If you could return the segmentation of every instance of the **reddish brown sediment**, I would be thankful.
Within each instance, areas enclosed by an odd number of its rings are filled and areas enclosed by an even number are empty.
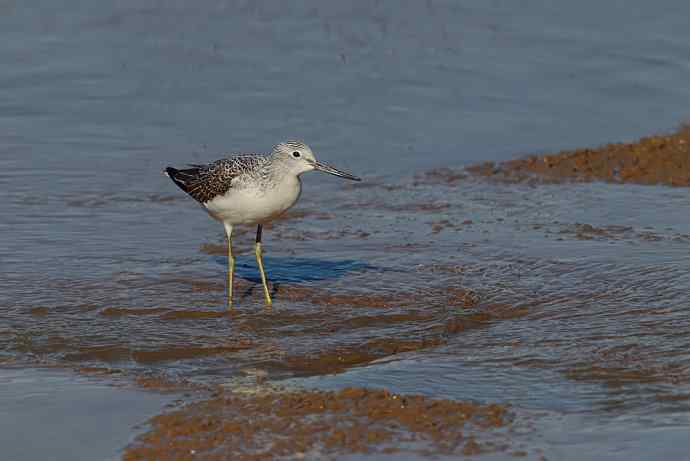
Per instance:
[[[433,243],[395,243],[391,244],[385,244],[380,248],[384,251],[390,251],[404,253],[416,252],[420,251],[424,251],[428,250],[433,247]]]
[[[165,341],[148,344],[113,337],[108,344],[76,341],[68,344],[61,338],[47,338],[31,344],[32,350],[48,353],[62,352],[62,361],[83,367],[107,369],[110,364],[134,363],[154,365],[181,360],[210,359],[222,362],[241,353],[244,360],[257,361],[270,373],[305,376],[339,372],[397,353],[415,351],[444,344],[450,336],[472,328],[485,328],[494,320],[526,315],[528,310],[489,302],[483,305],[477,292],[453,287],[407,291],[382,290],[378,295],[366,290],[339,290],[329,293],[315,287],[282,284],[275,287],[276,298],[290,304],[304,305],[306,309],[274,309],[268,316],[265,310],[241,310],[178,308],[104,308],[97,313],[105,321],[125,321],[130,316],[148,322],[152,318],[164,321],[200,322],[226,319],[231,332],[224,342],[209,341],[204,337],[194,341],[169,344]],[[327,339],[333,335],[361,331],[353,340],[334,342]],[[197,284],[195,279],[179,278],[184,284]],[[260,292],[255,296],[260,303]],[[299,338],[306,338],[302,344]]]
[[[488,452],[505,451],[510,448],[509,437],[504,434],[514,423],[515,418],[504,405],[491,404],[487,405],[439,399],[431,399],[423,396],[394,394],[387,391],[350,388],[339,391],[312,391],[304,390],[282,391],[257,389],[251,393],[220,391],[210,399],[190,404],[178,410],[152,418],[150,431],[142,435],[125,451],[123,459],[129,461],[147,459],[226,459],[259,461],[285,457],[315,456],[328,457],[346,453],[396,453],[404,448],[427,455],[437,453],[474,455]]]
[[[676,233],[666,235],[651,231],[636,231],[632,226],[611,225],[599,226],[595,226],[585,223],[576,223],[572,224],[565,224],[559,225],[560,229],[553,233],[547,229],[547,234],[555,234],[560,237],[571,237],[580,240],[608,240],[612,241],[627,240],[632,240],[653,242],[666,240],[681,241],[688,241],[690,236]]]
[[[670,228],[659,231],[645,230],[636,229],[632,226],[618,225],[613,224],[596,226],[588,223],[564,223],[555,221],[550,223],[532,225],[532,229],[544,231],[544,237],[550,237],[559,240],[570,240],[617,241],[658,242],[662,241],[685,242],[690,242],[690,235],[676,232],[670,232]],[[442,228],[456,230],[458,226],[450,223]]]
[[[616,239],[631,234],[633,230],[633,228],[629,226],[624,226],[612,225],[600,227],[596,227],[589,224],[575,223],[568,226],[561,230],[560,233],[574,235],[575,238],[584,240],[601,239]]]
[[[443,231],[447,230],[451,230],[458,231],[463,229],[467,226],[471,226],[473,223],[473,221],[465,219],[460,223],[454,223],[447,219],[442,219],[437,221],[431,222],[431,230],[432,234],[437,234]]]
[[[443,211],[447,210],[451,208],[451,204],[444,202],[420,202],[418,203],[415,202],[398,205],[391,205],[385,206],[385,209],[390,211],[397,212],[410,212],[417,213],[436,212]]]
[[[614,362],[594,363],[582,361],[565,371],[565,376],[575,381],[600,382],[612,387],[619,387],[627,383],[633,383],[637,384],[650,383],[685,384],[689,383],[687,367],[677,364],[650,363],[646,360],[641,360],[640,363],[629,363],[622,365]]]
[[[641,384],[646,383],[684,385],[690,383],[690,373],[686,364],[670,361],[674,354],[670,354],[652,347],[629,343],[595,349],[588,357],[581,358],[566,368],[564,373],[568,378],[576,381],[599,382],[611,387],[619,387],[629,383]],[[589,337],[590,341],[603,341],[610,342],[614,340],[621,342],[621,338],[615,336]],[[683,354],[676,352],[676,357]]]
[[[277,295],[287,300],[305,302],[319,306],[344,306],[372,308],[393,308],[440,305],[447,307],[474,307],[479,301],[478,295],[473,291],[460,288],[449,287],[444,289],[434,290],[400,291],[378,294],[350,292],[346,293],[325,293],[321,290],[302,286],[281,285],[276,290]],[[427,314],[433,314],[433,311],[427,311]]]
[[[276,290],[276,297],[294,302],[307,302],[314,305],[324,306],[327,305],[346,305],[354,307],[381,308],[399,307],[409,304],[409,298],[407,293],[403,293],[380,295],[363,293],[359,294],[355,293],[331,293],[309,287],[289,285],[280,285]]]
[[[199,292],[209,292],[222,291],[226,289],[225,284],[221,281],[212,281],[195,278],[183,277],[172,277],[160,280],[165,283],[171,283],[189,285],[192,289],[192,291]],[[248,283],[241,280],[237,280],[238,284]],[[225,251],[227,255],[227,247]]]
[[[535,180],[550,182],[579,181],[604,181],[617,183],[658,184],[673,186],[690,186],[690,125],[685,125],[673,134],[644,137],[635,142],[609,144],[596,148],[588,148],[565,151],[556,154],[536,155],[500,163],[486,162],[468,167],[466,171],[472,175],[516,182]],[[464,178],[460,172],[454,173],[449,169],[431,171],[420,178],[420,182],[430,182],[452,184]]]
[[[119,387],[130,388],[136,388],[165,393],[167,392],[184,393],[185,397],[193,396],[198,399],[208,397],[215,390],[217,386],[172,376],[159,372],[153,372],[123,368],[117,368],[94,366],[71,367],[73,372],[86,376],[102,384],[107,384]],[[42,364],[40,368],[60,369],[65,368],[63,364],[55,363],[51,364]]]
[[[680,394],[658,394],[656,397],[657,400],[663,402],[677,402],[690,401],[690,394],[684,393]]]
[[[367,364],[377,359],[400,353],[413,351],[438,346],[444,341],[437,335],[434,337],[430,336],[426,338],[417,339],[388,338],[377,340],[372,340],[361,344],[340,346],[321,352],[309,354],[291,355],[282,358],[280,362],[271,364],[273,369],[284,369],[295,375],[302,376],[308,376],[340,373],[354,366]]]
[[[223,318],[227,317],[233,313],[228,310],[214,310],[210,311],[202,310],[175,310],[164,313],[160,318],[163,320],[171,320],[194,319],[200,319]]]
[[[35,307],[30,310],[30,314],[36,316],[45,316],[49,314],[50,313],[50,309],[46,307]]]
[[[428,171],[422,174],[416,175],[413,185],[417,186],[422,185],[434,185],[438,184],[453,185],[465,180],[470,176],[466,171],[443,167],[444,168],[439,168]]]
[[[181,345],[159,349],[135,349],[123,346],[105,346],[81,347],[77,351],[66,354],[64,358],[66,361],[81,362],[99,361],[104,362],[116,362],[126,360],[132,360],[145,364],[204,357],[229,354],[250,348],[251,344],[247,341],[235,340],[231,344],[225,345],[203,347],[190,345]]]
[[[182,345],[175,347],[169,347],[162,349],[140,350],[133,350],[131,354],[132,358],[136,361],[143,364],[205,357],[218,355],[219,356],[233,353],[250,348],[252,346],[251,341],[233,340],[231,344],[226,345],[210,346],[203,347],[187,345]]]
[[[670,351],[630,341],[630,335],[593,334],[580,337],[576,347],[571,340],[549,339],[535,342],[515,343],[517,347],[529,348],[533,351],[549,349],[549,356],[540,358],[529,356],[522,358],[505,357],[500,363],[508,363],[512,366],[556,370],[572,381],[601,384],[609,388],[617,390],[631,385],[638,386],[647,384],[656,385],[658,399],[666,395],[672,395],[690,383],[690,371],[688,365],[682,359],[686,355],[684,351]],[[649,341],[649,337],[668,335],[668,322],[662,319],[651,321],[650,316],[663,316],[667,314],[664,309],[654,308],[631,309],[617,315],[607,315],[609,321],[622,323],[628,321],[617,317],[632,316],[634,322],[643,324],[643,329],[633,333],[638,341]],[[562,322],[580,315],[591,316],[591,312],[584,314],[575,313],[568,317],[559,317]],[[532,315],[529,320],[536,321],[541,320],[539,315]],[[593,295],[590,299],[597,300],[606,298]],[[564,297],[557,302],[567,302],[570,298]]]
[[[75,370],[79,373],[93,375],[109,375],[120,374],[124,371],[119,369],[114,368],[100,367],[82,367]]]
[[[520,318],[529,314],[529,306],[516,307],[505,304],[489,303],[472,312],[465,312],[460,316],[455,315],[456,310],[478,308],[480,297],[474,292],[449,287],[444,293],[437,294],[435,300],[427,296],[428,309],[396,310],[389,313],[385,311],[378,315],[335,317],[324,326],[321,313],[298,316],[288,313],[285,318],[273,318],[268,327],[288,323],[303,325],[295,334],[303,335],[309,333],[331,334],[340,331],[354,331],[359,328],[384,327],[392,331],[390,336],[383,330],[375,337],[364,337],[353,343],[343,343],[336,346],[327,346],[317,351],[281,354],[279,361],[263,363],[272,370],[284,370],[294,375],[314,375],[338,373],[354,366],[366,364],[378,359],[400,353],[430,348],[444,344],[451,336],[470,329],[485,328],[494,320]],[[371,302],[367,296],[338,300],[355,308],[359,302],[364,306]],[[405,298],[406,302],[419,303],[418,297],[424,298],[423,294],[408,294]],[[248,321],[254,331],[259,331],[259,320]],[[445,311],[447,315],[441,315],[438,309]]]
[[[135,381],[136,386],[140,388],[161,392],[171,391],[175,392],[188,391],[196,391],[198,396],[203,395],[203,392],[211,391],[210,390],[209,386],[202,384],[185,380],[173,380],[165,376],[161,376],[160,374],[150,374],[144,375],[136,376]]]
[[[117,317],[118,316],[139,316],[156,315],[168,312],[172,309],[166,308],[127,308],[107,307],[99,312],[100,315]]]

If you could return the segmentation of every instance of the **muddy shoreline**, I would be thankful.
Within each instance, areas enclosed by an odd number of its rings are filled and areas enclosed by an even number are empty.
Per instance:
[[[585,148],[544,155],[533,155],[500,163],[488,162],[468,166],[467,171],[473,175],[508,181],[523,182],[536,180],[555,183],[569,181],[584,182],[599,181],[651,185],[661,185],[685,187],[690,186],[690,125],[684,125],[672,134],[648,136],[633,142],[608,144],[594,148]],[[459,173],[445,172],[446,180],[452,182],[462,178]],[[435,174],[443,176],[444,172],[440,171]]]
[[[140,437],[125,453],[123,459],[128,461],[151,459],[185,459],[200,455],[204,459],[270,460],[280,458],[305,457],[309,459],[329,459],[347,453],[378,453],[391,454],[409,450],[421,455],[444,454],[476,455],[509,449],[510,445],[502,430],[511,427],[512,416],[504,405],[489,405],[396,394],[383,390],[351,388],[336,392],[274,389],[257,387],[248,392],[219,391],[211,399],[189,404],[179,410],[152,418],[153,429]]]
[[[467,391],[454,380],[463,380],[472,357],[491,376],[521,369],[527,378],[524,393],[532,393],[534,375],[558,375],[558,386],[591,386],[598,397],[585,403],[605,412],[640,408],[650,399],[662,412],[687,407],[687,362],[676,349],[658,350],[656,341],[671,341],[666,324],[683,325],[682,290],[676,283],[686,271],[669,263],[619,264],[620,255],[633,254],[639,248],[656,255],[661,245],[672,255],[690,242],[683,225],[641,226],[635,219],[621,222],[603,216],[582,223],[565,211],[573,194],[587,187],[576,183],[597,183],[610,195],[607,183],[690,186],[690,127],[670,135],[646,137],[640,141],[452,169],[431,170],[392,184],[374,180],[360,188],[348,186],[339,191],[342,204],[336,213],[307,207],[293,211],[269,226],[271,286],[278,303],[273,310],[265,310],[250,257],[252,232],[238,232],[240,309],[231,314],[224,309],[224,243],[213,233],[179,260],[154,261],[148,272],[124,271],[115,276],[51,279],[49,289],[62,297],[59,302],[17,304],[10,313],[32,328],[4,334],[7,355],[0,356],[0,364],[65,367],[106,382],[159,392],[185,392],[185,397],[175,408],[151,419],[147,431],[127,447],[123,459],[223,459],[258,460],[279,458],[334,459],[348,454],[464,457],[480,455],[541,459],[540,443],[523,443],[521,428],[531,425],[512,396]],[[423,367],[438,349],[459,361],[461,373],[438,376],[444,393],[423,393],[423,384],[408,391],[392,391],[400,370],[374,385],[367,378],[342,388],[279,387],[282,380],[339,376],[400,357],[422,357],[410,368]],[[585,210],[602,196],[595,187],[574,207]],[[156,199],[146,206],[174,209],[178,204]],[[665,199],[671,188],[647,188]],[[569,191],[560,203],[552,198],[557,189]],[[341,213],[354,209],[362,216],[342,218]],[[573,339],[564,339],[559,332],[566,324]],[[584,259],[599,254],[611,254],[610,260]],[[626,205],[631,199],[623,192],[615,199]],[[560,253],[574,250],[581,252],[563,259]],[[435,376],[431,368],[415,379]],[[624,393],[643,396],[631,403]],[[334,252],[322,257],[315,248]],[[512,251],[530,241],[524,252]],[[128,202],[120,196],[114,207]]]
[[[498,429],[507,429],[509,434],[516,417],[505,405],[457,401],[391,393],[382,389],[349,388],[339,391],[293,390],[264,390],[258,385],[248,394],[219,389],[210,399],[199,401],[152,419],[152,429],[128,448],[124,460],[171,458],[184,459],[192,454],[208,457],[259,460],[281,457],[336,457],[347,453],[389,454],[404,450],[421,456],[440,455],[468,456],[499,451],[512,459],[528,456],[528,452],[514,446],[515,439]],[[605,182],[677,186],[690,186],[690,128],[685,126],[674,134],[646,137],[635,143],[610,144],[594,149],[581,149],[550,155],[533,156],[497,164],[491,163],[470,166],[464,170],[433,170],[417,177],[413,186],[440,184],[452,186],[473,177],[512,183],[556,183],[601,181]],[[682,367],[672,369],[631,359],[628,354],[622,362],[616,349],[614,362],[605,353],[589,362],[580,359],[563,372],[570,380],[605,384],[615,387],[631,383],[687,382],[682,376]],[[298,374],[315,375],[340,372],[397,353],[443,345],[432,335],[425,341],[385,340],[351,348],[337,348],[328,353],[288,358],[287,367]],[[376,309],[382,313],[376,321],[414,322],[414,309],[427,295],[422,292],[382,296],[351,293],[323,296],[307,288],[283,286],[276,291],[284,298],[327,308],[333,306]],[[445,318],[444,335],[460,333],[474,322],[516,319],[529,314],[531,309],[482,303],[476,294],[464,289],[449,288],[446,296],[432,296],[436,303],[474,312],[457,319]],[[597,226],[575,223],[558,231],[561,235],[583,240],[638,239],[642,241],[658,241],[653,232],[635,231],[631,226]],[[449,229],[472,229],[473,221],[465,218],[458,226],[448,220],[432,221],[430,234],[435,235]],[[441,213],[450,206],[431,203],[413,207],[416,213],[432,212]],[[660,395],[660,401],[684,402],[684,395]],[[382,314],[394,307],[413,312],[393,317]],[[548,368],[549,364],[531,360],[521,366]],[[445,268],[432,268],[431,272],[443,273]],[[401,205],[400,210],[412,210],[409,205]],[[215,254],[217,248],[203,248]],[[426,313],[416,321],[425,321]]]

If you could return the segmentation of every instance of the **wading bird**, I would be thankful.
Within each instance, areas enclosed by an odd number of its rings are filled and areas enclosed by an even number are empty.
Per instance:
[[[232,296],[235,259],[232,252],[232,236],[233,226],[239,224],[257,224],[255,254],[261,277],[266,304],[270,306],[272,302],[263,265],[261,242],[263,225],[282,214],[296,203],[301,193],[301,174],[313,170],[320,171],[351,180],[360,181],[359,178],[316,160],[310,147],[300,141],[289,140],[275,145],[270,155],[248,154],[240,154],[204,165],[189,165],[187,169],[166,168],[164,172],[175,184],[201,204],[206,209],[210,216],[223,224],[227,238],[228,260],[228,308],[233,309]]]

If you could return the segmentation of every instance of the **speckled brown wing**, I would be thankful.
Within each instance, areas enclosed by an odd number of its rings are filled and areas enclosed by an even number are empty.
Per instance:
[[[177,169],[170,167],[166,168],[165,172],[177,186],[201,203],[205,203],[220,195],[224,195],[232,186],[232,181],[237,177],[251,172],[261,167],[265,161],[264,157],[257,155],[244,155],[220,160],[207,165],[189,165],[193,168]]]

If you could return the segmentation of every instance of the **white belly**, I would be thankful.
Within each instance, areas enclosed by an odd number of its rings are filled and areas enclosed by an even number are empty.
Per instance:
[[[231,224],[254,224],[267,222],[277,217],[296,203],[301,193],[301,184],[299,178],[295,177],[294,179],[281,181],[280,185],[270,188],[262,188],[246,187],[230,188],[226,194],[215,198],[204,205],[211,216],[217,220]]]

